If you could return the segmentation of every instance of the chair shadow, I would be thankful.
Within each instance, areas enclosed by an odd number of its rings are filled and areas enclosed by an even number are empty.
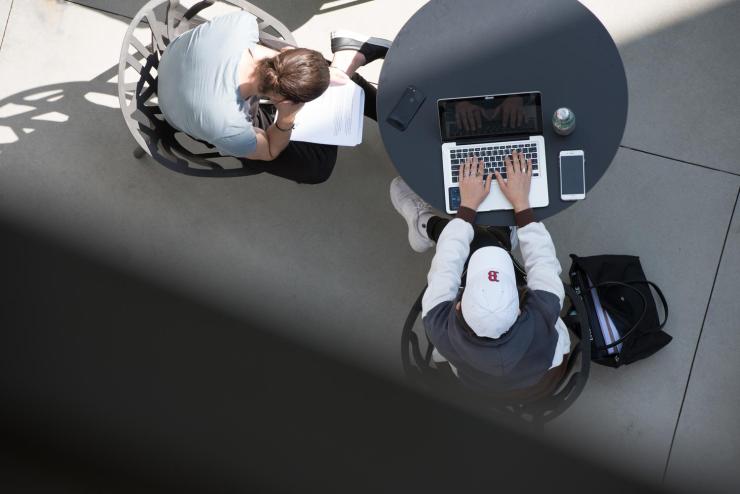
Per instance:
[[[96,129],[109,128],[112,119],[117,119],[123,126],[117,136],[105,136],[104,140],[125,137],[129,139],[131,152],[137,149],[138,144],[126,126],[119,105],[117,77],[118,65],[114,65],[89,81],[79,81],[51,84],[22,91],[0,100],[0,156],[13,148],[23,148],[26,153],[35,149],[62,145],[66,148],[79,146],[90,133],[90,121],[100,122]],[[154,161],[171,170],[185,175],[216,178],[249,176],[259,172],[248,166],[247,161],[227,156],[209,156],[217,153],[204,143],[197,141],[178,131],[174,137],[183,149],[208,158],[200,163],[183,159],[175,153],[162,154],[156,145],[159,137],[154,138],[155,145],[151,146]],[[62,144],[57,140],[59,136],[67,136]],[[36,140],[44,140],[42,144],[30,144]]]
[[[5,153],[14,148],[22,148],[33,149],[31,145],[34,141],[50,138],[63,128],[65,136],[70,132],[78,132],[80,136],[89,133],[90,122],[113,118],[116,113],[122,120],[118,103],[117,84],[112,81],[117,74],[117,64],[88,81],[77,81],[51,84],[28,89],[11,95],[0,100],[0,154]],[[75,145],[69,142],[65,146]],[[135,144],[131,138],[132,148]]]

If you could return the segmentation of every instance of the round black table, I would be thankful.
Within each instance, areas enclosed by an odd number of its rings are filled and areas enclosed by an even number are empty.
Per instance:
[[[380,77],[377,105],[381,135],[388,154],[402,177],[416,193],[443,213],[445,208],[440,131],[437,106],[437,99],[537,91],[541,92],[549,192],[549,206],[534,210],[538,219],[543,219],[564,209],[574,202],[560,200],[559,155],[561,150],[584,149],[587,191],[593,187],[609,166],[618,148],[625,126],[628,102],[626,79],[622,62],[614,42],[600,21],[587,9],[575,0],[431,0],[403,26],[385,59]],[[402,132],[385,121],[408,85],[416,86],[427,98],[406,130]],[[562,106],[571,108],[576,116],[576,129],[571,135],[563,137],[554,133],[551,122],[554,111]],[[513,213],[509,210],[478,213],[478,223],[490,225],[514,225]]]

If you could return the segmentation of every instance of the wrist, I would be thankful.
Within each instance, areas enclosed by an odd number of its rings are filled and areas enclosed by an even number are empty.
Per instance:
[[[467,208],[476,211],[480,204],[476,204],[468,201],[461,201],[460,206],[462,208]]]
[[[280,118],[275,121],[275,126],[276,126],[278,130],[285,132],[292,131],[294,127],[294,119],[280,119]]]
[[[515,213],[521,212],[531,208],[528,201],[524,201],[522,202],[512,203],[513,208]]]
[[[522,228],[526,226],[531,223],[536,221],[536,219],[532,210],[533,209],[525,209],[527,210],[519,211],[514,213],[515,222],[518,228]]]
[[[459,218],[473,225],[475,225],[476,210],[469,208],[466,206],[461,205],[458,209],[455,218]]]

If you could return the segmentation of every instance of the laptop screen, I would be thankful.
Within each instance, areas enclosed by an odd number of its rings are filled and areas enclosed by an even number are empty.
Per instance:
[[[447,99],[438,101],[441,135],[443,142],[470,139],[482,139],[489,138],[493,140],[515,136],[542,134],[542,122],[541,97],[539,92]]]

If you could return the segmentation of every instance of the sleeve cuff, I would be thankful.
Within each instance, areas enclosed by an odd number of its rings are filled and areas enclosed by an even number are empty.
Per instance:
[[[467,222],[474,225],[475,223],[476,211],[472,209],[465,207],[460,207],[457,212],[456,217],[462,219]]]
[[[531,208],[518,212],[514,214],[517,227],[521,228],[527,225],[536,221],[533,211]]]

